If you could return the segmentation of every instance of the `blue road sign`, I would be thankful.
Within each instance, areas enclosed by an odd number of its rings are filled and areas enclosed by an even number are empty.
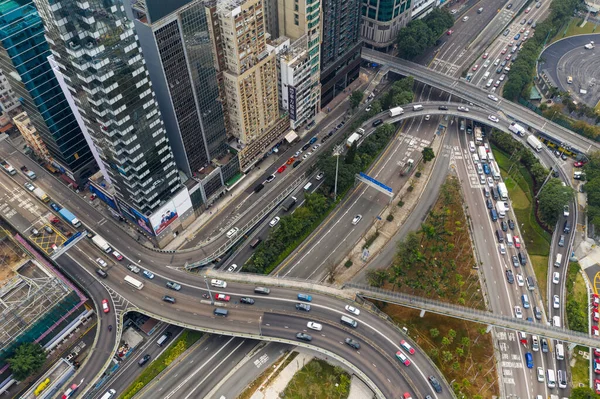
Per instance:
[[[360,176],[365,179],[378,186],[391,193],[393,192],[392,188],[391,188],[387,186],[375,179],[369,176],[362,172],[360,172]]]

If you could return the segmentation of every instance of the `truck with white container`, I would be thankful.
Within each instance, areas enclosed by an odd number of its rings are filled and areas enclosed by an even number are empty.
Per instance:
[[[498,201],[496,205],[497,210],[499,218],[504,218],[506,215],[506,208],[503,202],[499,201]]]
[[[492,176],[494,180],[500,180],[501,176],[500,177],[499,169],[496,163],[497,162],[490,161],[490,167]]]
[[[542,144],[534,135],[529,135],[527,138],[527,142],[535,151],[539,152],[543,149]]]
[[[522,126],[516,123],[511,123],[508,128],[510,131],[522,137],[525,135],[526,129]]]
[[[360,134],[356,133],[354,133],[350,135],[346,141],[346,145],[347,147],[351,147],[354,143],[356,141],[358,146],[358,141],[361,137]]]
[[[390,117],[394,117],[400,115],[404,113],[404,111],[402,107],[395,107],[390,109],[389,110],[389,115]]]
[[[487,152],[484,146],[479,146],[478,149],[478,154],[481,162],[486,162],[487,160]]]
[[[502,200],[507,200],[508,198],[508,193],[507,188],[504,182],[500,182],[497,186],[499,195]]]
[[[106,240],[99,235],[96,235],[92,237],[92,242],[99,248],[106,253],[108,253],[112,252],[112,249]]]
[[[47,203],[50,199],[48,195],[41,189],[36,187],[33,192],[36,197],[45,203]]]

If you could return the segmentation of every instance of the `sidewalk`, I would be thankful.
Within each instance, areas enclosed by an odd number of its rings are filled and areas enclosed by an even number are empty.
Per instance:
[[[293,361],[291,361],[267,387],[261,386],[257,389],[251,397],[251,399],[262,399],[279,398],[281,393],[284,391],[288,384],[294,376],[302,367],[313,359],[312,355],[305,353],[299,353]]]

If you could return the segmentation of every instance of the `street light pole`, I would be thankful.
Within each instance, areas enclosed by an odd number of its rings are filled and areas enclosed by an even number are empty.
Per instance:
[[[206,275],[202,277],[204,277],[204,281],[206,285],[208,292],[211,303],[211,305],[214,305],[214,302],[211,290],[210,291],[210,287],[208,283],[207,277]]]
[[[339,161],[339,156],[341,155],[342,149],[341,145],[339,145],[334,148],[333,152],[333,156],[336,156],[336,170],[334,188],[334,201],[338,200],[337,199],[337,183],[338,179]]]
[[[259,330],[259,336],[262,336],[261,326],[262,322],[262,314],[259,318],[259,322],[258,326]]]

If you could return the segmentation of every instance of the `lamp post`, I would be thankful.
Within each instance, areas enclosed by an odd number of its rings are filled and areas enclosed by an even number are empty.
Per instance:
[[[210,291],[210,287],[208,283],[207,277],[208,276],[204,275],[204,281],[206,285],[208,292],[211,303],[211,305],[214,305],[214,302],[211,290]]]
[[[337,183],[338,179],[339,161],[339,157],[342,153],[343,149],[342,145],[337,145],[333,150],[333,154],[336,158],[336,170],[334,188],[334,201],[338,200],[337,199]]]
[[[259,330],[259,336],[262,336],[261,323],[262,325],[262,314],[259,318],[259,322],[258,326]]]

